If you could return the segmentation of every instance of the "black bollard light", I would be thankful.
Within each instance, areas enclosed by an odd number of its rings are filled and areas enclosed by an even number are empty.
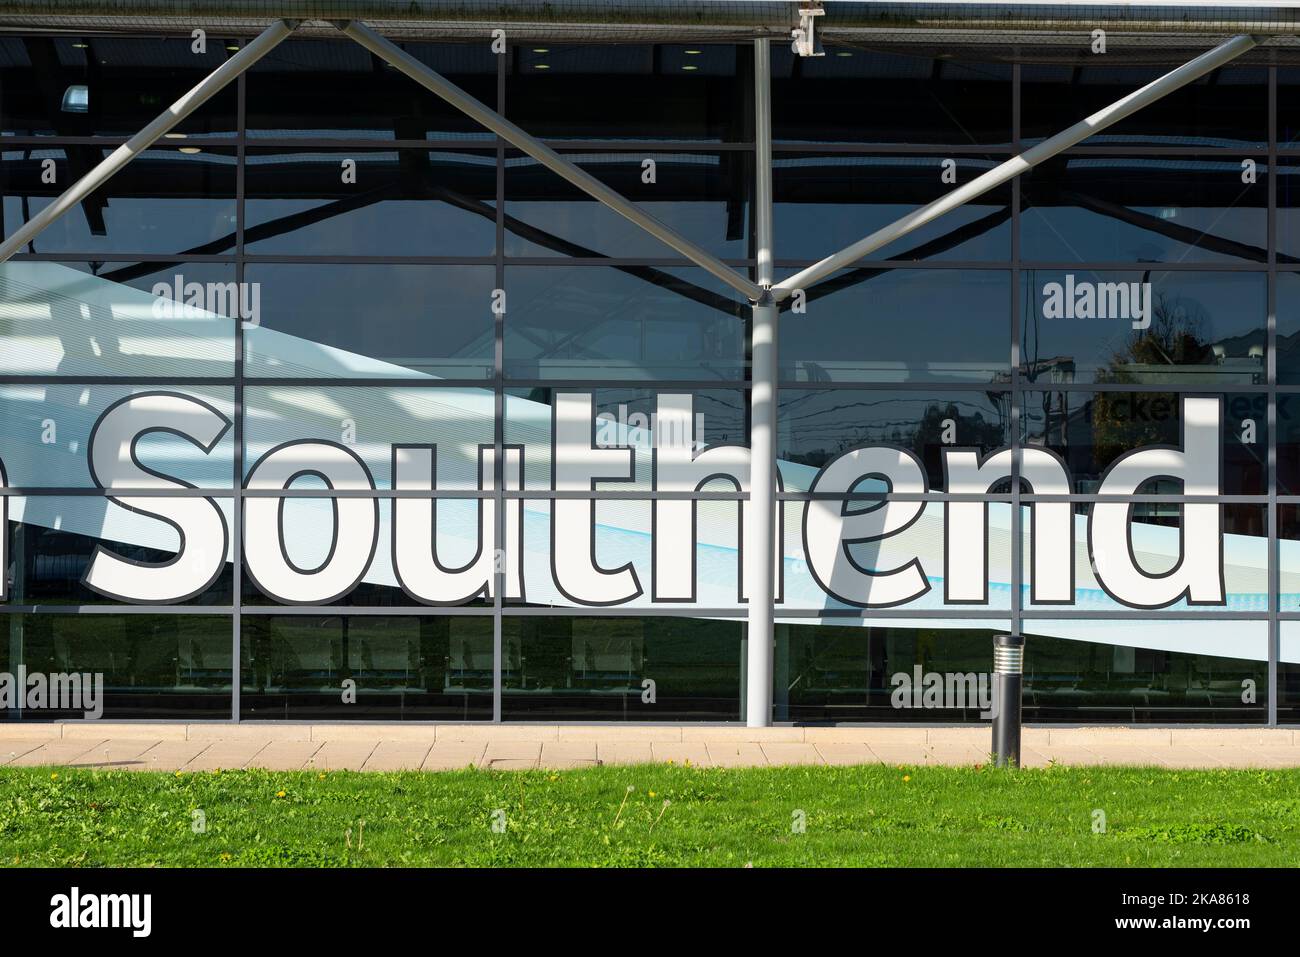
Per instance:
[[[996,635],[994,641],[994,666],[993,671],[995,711],[992,721],[992,745],[996,767],[1010,766],[1019,768],[1020,764],[1024,638],[1019,635]]]

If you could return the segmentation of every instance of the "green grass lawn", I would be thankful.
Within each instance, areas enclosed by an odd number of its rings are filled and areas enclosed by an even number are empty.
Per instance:
[[[1172,771],[1137,768],[1058,768],[1009,772],[986,768],[805,767],[722,770],[660,764],[570,771],[398,773],[224,771],[174,774],[39,767],[0,769],[0,861],[9,866],[377,866],[381,865],[556,866],[815,866],[832,865],[1247,866],[1300,864],[1300,770]],[[1105,814],[1105,833],[1094,833],[1094,813]]]

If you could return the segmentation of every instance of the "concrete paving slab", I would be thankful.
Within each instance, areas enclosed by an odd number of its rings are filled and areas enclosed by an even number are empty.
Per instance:
[[[462,770],[468,767],[476,767],[486,750],[487,741],[474,742],[436,741],[429,751],[422,766],[422,770]]]
[[[654,759],[649,741],[597,741],[597,757],[601,764],[621,765],[651,763]]]
[[[763,742],[761,747],[769,764],[774,766],[785,765],[821,765],[825,762],[817,747],[812,743]]]
[[[271,742],[247,762],[246,767],[270,770],[298,770],[308,767],[309,763],[322,746],[323,742],[313,741],[284,740]]]
[[[543,742],[537,741],[506,740],[506,741],[489,741],[478,767],[494,770],[513,770],[537,768],[541,754]]]
[[[228,740],[214,741],[181,769],[185,771],[208,771],[220,769],[240,769],[246,766],[270,741],[263,739],[246,739],[244,740]]]
[[[825,764],[839,766],[861,764],[876,763],[877,760],[867,745],[862,742],[822,742],[814,745]]]
[[[744,741],[708,739],[704,741],[710,765],[717,767],[738,767],[765,766],[769,763],[761,745],[753,741]]]
[[[703,742],[681,743],[651,741],[652,760],[657,763],[665,763],[670,761],[679,765],[685,765],[689,762],[690,766],[703,767],[711,766],[707,748]]]
[[[396,771],[401,770],[419,770],[434,744],[433,739],[426,742],[415,740],[384,740],[379,742],[362,767],[362,770]]]
[[[41,747],[45,740],[53,740],[34,737],[28,738],[6,738],[0,738],[0,766],[10,762]]]
[[[49,740],[41,742],[40,747],[9,761],[8,766],[66,765],[70,764],[83,754],[94,749],[101,742],[93,739],[75,739],[71,740]]]
[[[321,747],[309,760],[310,766],[325,772],[341,770],[361,770],[366,761],[378,746],[379,741],[373,740],[323,741]]]
[[[595,766],[598,762],[598,746],[596,741],[546,741],[542,743],[540,762],[541,767],[553,769],[568,769]]]
[[[136,739],[111,739],[99,743],[93,748],[71,762],[74,766],[84,766],[102,769],[111,769],[139,763],[142,755],[162,742]]]
[[[136,760],[123,766],[125,770],[168,772],[174,772],[182,768],[207,748],[211,746],[211,741],[164,740],[139,755]]]

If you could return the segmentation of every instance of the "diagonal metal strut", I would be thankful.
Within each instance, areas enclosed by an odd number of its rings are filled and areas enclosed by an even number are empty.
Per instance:
[[[779,301],[789,297],[795,289],[805,289],[824,278],[1015,177],[1141,109],[1220,67],[1255,47],[1259,41],[1254,37],[1242,35],[1230,39],[1068,128],[981,175],[963,186],[885,226],[853,244],[773,286],[772,294]]]
[[[5,262],[33,240],[51,224],[76,206],[150,146],[239,76],[292,33],[297,24],[278,19],[180,98],[148,125],[106,157],[0,245],[0,264]]]
[[[461,90],[429,67],[358,21],[350,21],[341,26],[342,32],[374,54],[480,124],[606,206],[629,220],[753,301],[761,297],[764,290],[740,273],[659,221],[519,127]]]

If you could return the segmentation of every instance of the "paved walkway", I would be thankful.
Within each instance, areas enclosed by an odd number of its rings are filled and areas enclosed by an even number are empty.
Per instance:
[[[77,722],[0,724],[0,766],[59,765],[162,771],[250,768],[339,770],[445,770],[470,766],[506,770],[675,761],[698,766],[835,765],[868,763],[970,765],[988,762],[989,727],[786,727],[766,729],[691,726],[195,724]],[[1300,729],[1141,728],[1034,728],[1024,729],[1023,765],[1041,767],[1048,763],[1149,765],[1169,768],[1300,767]]]

